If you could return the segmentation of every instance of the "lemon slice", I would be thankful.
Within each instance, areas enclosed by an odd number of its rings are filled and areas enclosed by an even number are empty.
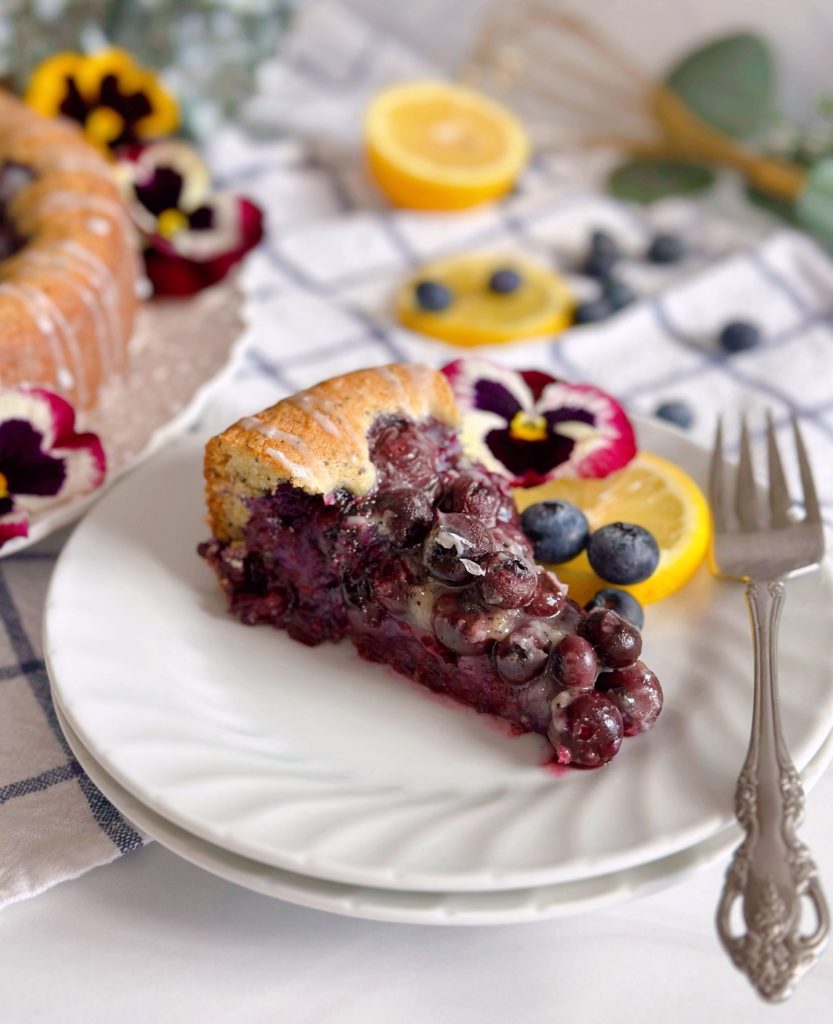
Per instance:
[[[532,488],[515,490],[514,495],[519,511],[542,500],[564,499],[584,510],[592,531],[614,521],[632,522],[648,529],[655,537],[660,549],[660,561],[654,574],[643,582],[620,588],[628,591],[643,604],[653,603],[672,594],[689,580],[704,558],[710,537],[711,523],[708,505],[698,485],[681,469],[664,458],[642,451],[625,467],[603,479],[563,478]],[[550,567],[567,586],[574,600],[584,605],[600,588],[610,585],[595,574],[588,563],[587,554],[583,552],[572,561]]]
[[[554,334],[571,325],[574,300],[564,280],[550,269],[513,256],[478,254],[452,257],[426,265],[401,286],[396,296],[396,316],[404,326],[455,345],[470,347],[504,343],[520,339]],[[416,301],[415,284],[427,280],[443,283],[452,292],[452,302],[442,311],[424,311]],[[489,280],[495,269],[506,267],[517,271],[521,278],[521,285],[511,294],[497,294],[489,289]]]
[[[375,98],[366,112],[365,141],[370,171],[379,187],[395,205],[426,210],[455,210],[493,200],[510,190],[529,157],[529,143],[521,123],[509,110],[472,89],[441,82],[412,82],[387,89]]]

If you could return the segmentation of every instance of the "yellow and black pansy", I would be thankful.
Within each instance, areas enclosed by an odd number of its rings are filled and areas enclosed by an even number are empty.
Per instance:
[[[89,141],[108,154],[120,146],[172,134],[179,125],[178,104],[153,71],[138,64],[128,52],[118,48],[108,48],[90,55],[69,52],[57,54],[43,61],[34,71],[28,85],[25,98],[28,104],[45,116],[64,116],[80,123]]]

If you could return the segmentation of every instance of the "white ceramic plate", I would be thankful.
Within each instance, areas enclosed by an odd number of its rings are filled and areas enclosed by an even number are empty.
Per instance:
[[[246,628],[227,615],[212,575],[193,552],[204,535],[200,444],[191,439],[167,450],[114,488],[78,527],[59,560],[46,606],[45,649],[53,685],[72,728],[103,768],[150,809],[212,844],[272,866],[329,880],[386,888],[453,891],[522,888],[609,873],[669,855],[715,835],[732,821],[732,794],[750,730],[752,658],[741,589],[714,580],[704,571],[674,598],[648,610],[645,658],[663,680],[666,708],[652,733],[626,741],[614,764],[599,771],[552,774],[542,766],[546,744],[537,736],[509,738],[487,718],[446,703],[384,668],[362,662],[348,644],[309,649],[270,629]],[[799,769],[817,752],[833,723],[833,589],[829,568],[790,583],[782,631],[783,712],[786,736]],[[640,424],[641,446],[671,458],[702,479],[707,455],[678,433],[646,421]]]
[[[738,842],[741,831],[733,824],[710,839],[669,856],[614,873],[561,884],[492,892],[439,893],[398,891],[346,885],[287,872],[235,854],[195,837],[144,806],[124,789],[98,764],[69,726],[56,702],[58,720],[79,762],[96,785],[134,825],[188,861],[224,879],[266,895],[311,908],[347,916],[399,923],[434,925],[488,925],[519,923],[564,917],[608,907],[669,886],[719,858]],[[803,771],[804,786],[809,789],[825,770],[833,755],[833,731]]]
[[[78,495],[57,505],[49,505],[31,514],[28,536],[12,539],[0,547],[0,558],[19,552],[80,517],[116,480],[184,432],[196,420],[211,395],[236,371],[244,348],[243,297],[234,274],[219,284],[187,299],[158,299],[141,305],[130,347],[130,364],[126,374],[105,385],[95,411],[79,417],[78,429],[97,433],[103,442],[108,462],[108,475],[103,485],[92,493]]]

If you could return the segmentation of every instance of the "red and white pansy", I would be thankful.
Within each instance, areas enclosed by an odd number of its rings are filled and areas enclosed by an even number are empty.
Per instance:
[[[562,476],[603,477],[627,464],[637,452],[633,428],[623,408],[609,394],[589,385],[569,383],[536,370],[517,371],[482,358],[458,359],[443,367],[463,416],[462,441],[467,452],[491,470],[506,475],[515,487],[529,487]]]
[[[0,547],[13,538],[28,535],[30,516],[43,508],[97,488],[106,477],[106,457],[98,436],[92,433],[77,433],[75,429],[75,411],[65,399],[45,389],[22,387],[0,389]]]
[[[249,200],[228,192],[213,190],[209,170],[193,147],[180,140],[169,139],[119,151],[118,174],[131,215],[144,240],[146,271],[157,295],[189,295],[222,279],[233,265],[261,240],[263,233],[263,220],[261,210]]]

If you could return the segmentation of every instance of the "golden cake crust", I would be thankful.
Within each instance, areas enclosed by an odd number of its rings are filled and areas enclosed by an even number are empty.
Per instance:
[[[245,417],[208,442],[205,454],[206,499],[213,536],[225,541],[239,538],[249,514],[246,499],[272,493],[280,483],[289,483],[311,494],[328,494],[343,488],[358,495],[368,492],[375,483],[375,471],[369,456],[367,433],[374,421],[381,415],[401,415],[416,422],[432,417],[450,426],[458,426],[459,416],[448,381],[442,373],[423,365],[397,364],[361,370],[332,378],[281,401],[253,417]]]
[[[43,118],[13,96],[0,90],[0,164],[20,164],[32,170],[36,178],[19,189],[7,203],[6,212],[18,232],[28,240],[23,248],[0,264],[0,385],[40,384],[61,392],[80,408],[93,407],[103,382],[125,370],[128,344],[138,301],[136,292],[139,264],[135,235],[109,164],[86,142],[77,126],[66,120]]]

